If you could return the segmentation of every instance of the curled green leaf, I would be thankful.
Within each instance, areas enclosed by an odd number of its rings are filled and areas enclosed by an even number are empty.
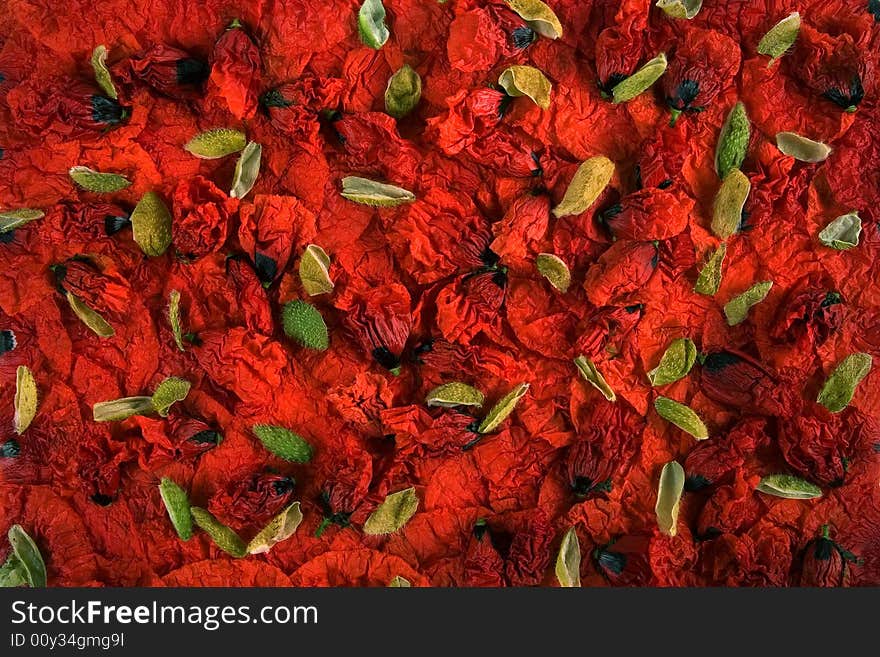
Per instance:
[[[107,66],[108,51],[105,45],[99,45],[92,51],[91,62],[96,82],[103,91],[106,96],[113,99],[117,99],[118,95],[109,70]]]
[[[169,295],[168,317],[175,344],[180,351],[184,351],[183,338],[180,313],[180,301],[181,297],[180,292],[176,290],[172,290]]]
[[[690,20],[698,14],[702,6],[702,0],[657,0],[656,6],[661,9],[669,16],[673,18]]]
[[[381,0],[365,0],[359,9],[358,18],[358,25],[361,42],[374,49],[380,49],[387,41],[390,35],[388,28],[385,23],[386,12]]]
[[[306,463],[311,460],[313,453],[313,448],[306,440],[297,434],[281,426],[260,424],[252,426],[253,432],[267,450],[285,460],[296,463]]]
[[[303,519],[303,515],[300,508],[300,502],[294,502],[277,515],[248,543],[247,550],[248,554],[259,554],[267,552],[275,545],[285,540],[294,534]]]
[[[18,209],[0,210],[0,234],[9,232],[45,216],[44,211],[27,208],[20,208]]]
[[[499,76],[498,83],[508,95],[513,97],[526,96],[543,109],[548,109],[550,105],[550,95],[552,84],[540,70],[532,66],[520,65],[515,65],[507,68]]]
[[[435,406],[448,408],[460,406],[466,406],[481,407],[484,401],[484,395],[473,387],[464,383],[458,382],[450,382],[436,387],[429,392],[426,397],[426,404],[429,406]]]
[[[819,233],[818,238],[821,243],[826,246],[838,250],[845,250],[858,246],[862,227],[861,220],[857,212],[851,212],[838,217],[831,222]]]
[[[697,293],[711,296],[717,293],[721,283],[722,277],[722,267],[727,249],[726,243],[722,242],[709,258],[701,270],[699,274],[694,288]]]
[[[13,422],[15,432],[20,435],[28,428],[36,415],[38,403],[38,391],[35,379],[32,372],[27,366],[22,365],[17,368],[16,381],[16,390],[14,398],[14,418]]]
[[[115,173],[104,173],[96,171],[84,166],[74,166],[69,169],[69,175],[74,182],[80,187],[88,191],[99,193],[111,193],[127,188],[131,183],[126,177]]]
[[[403,527],[415,513],[419,504],[419,500],[414,488],[411,487],[388,495],[382,503],[371,514],[364,523],[363,530],[366,535],[380,535],[392,533]]]
[[[681,465],[674,460],[665,464],[661,472],[655,509],[658,526],[662,533],[671,537],[676,536],[681,497],[683,492],[685,480],[685,474]]]
[[[128,397],[110,401],[95,403],[93,406],[93,418],[95,422],[116,421],[120,421],[135,415],[148,415],[154,411],[152,398],[147,396],[136,396],[134,397]]]
[[[662,75],[667,67],[667,59],[664,53],[660,53],[641,67],[638,71],[620,82],[612,88],[612,97],[615,104],[626,102],[640,95],[653,85]]]
[[[770,495],[787,499],[814,499],[822,496],[821,488],[805,480],[791,475],[783,474],[771,474],[762,478],[755,490]]]
[[[699,417],[690,407],[665,397],[660,396],[655,399],[654,404],[655,409],[659,415],[680,429],[691,435],[697,440],[704,440],[708,438],[708,430],[703,422]]]
[[[43,587],[47,586],[47,575],[45,563],[35,542],[20,525],[15,524],[10,527],[7,534],[12,552],[2,570],[6,570],[0,577],[0,586],[19,586],[26,583],[31,588]]]
[[[357,203],[379,207],[392,207],[412,202],[417,199],[412,192],[396,186],[354,176],[348,176],[342,179],[342,197]]]
[[[165,253],[172,240],[172,215],[158,194],[152,191],[144,194],[130,216],[134,240],[147,256],[160,256]]]
[[[243,150],[246,145],[246,134],[238,130],[227,128],[217,128],[200,133],[192,138],[183,148],[197,157],[204,159],[217,159]]]
[[[554,288],[564,293],[567,291],[571,283],[571,275],[567,265],[563,260],[554,254],[546,253],[539,253],[536,259],[536,266],[539,273],[547,279]]]
[[[740,168],[746,156],[750,138],[750,122],[743,102],[737,102],[728,114],[722,126],[716,148],[715,169],[722,181],[730,171]]]
[[[781,132],[776,134],[776,143],[778,148],[783,154],[791,156],[800,161],[811,163],[816,163],[824,161],[831,153],[832,149],[824,143],[812,140],[792,132]]]
[[[314,296],[331,292],[334,288],[334,284],[329,275],[330,257],[319,245],[309,244],[306,248],[300,260],[298,271],[301,283],[307,294]]]
[[[715,198],[711,226],[712,232],[721,239],[726,239],[735,233],[739,228],[742,218],[742,212],[751,188],[751,184],[747,176],[737,169],[731,169],[723,180]]]
[[[764,300],[772,287],[772,281],[763,281],[753,285],[747,290],[731,299],[724,307],[724,312],[728,325],[733,326],[738,324],[745,320],[748,315],[750,308]]]
[[[816,400],[833,413],[841,412],[851,401],[858,385],[867,375],[872,367],[872,356],[867,353],[856,353],[846,356],[828,378]]]
[[[563,28],[557,16],[549,6],[540,0],[505,0],[509,7],[523,19],[529,26],[533,30],[542,36],[554,39],[561,37],[563,33]]]
[[[566,216],[580,214],[592,206],[610,182],[614,172],[615,167],[613,162],[605,156],[595,156],[585,161],[579,166],[567,188],[562,201],[551,212],[558,218]]]
[[[653,387],[669,384],[682,378],[689,373],[696,359],[697,351],[693,341],[688,338],[679,338],[672,342],[663,355],[657,367],[648,373],[648,377]]]
[[[530,383],[521,383],[514,388],[493,406],[478,426],[477,431],[480,434],[485,434],[494,431],[504,420],[508,418],[515,408],[519,401],[526,393],[530,387]]]
[[[319,311],[309,303],[299,300],[295,300],[285,304],[282,310],[282,319],[283,329],[286,335],[305,347],[319,351],[325,351],[329,346],[329,336],[327,327]]]
[[[582,355],[574,359],[575,364],[583,378],[599,391],[607,400],[612,402],[616,401],[616,395],[597,368],[593,361]]]
[[[422,83],[419,74],[405,63],[401,68],[396,71],[388,81],[384,97],[386,112],[396,118],[401,118],[411,112],[417,105],[420,99],[422,90]]]
[[[106,321],[102,316],[88,306],[77,297],[69,292],[65,292],[65,296],[74,314],[91,330],[97,335],[102,338],[107,338],[112,337],[115,333],[114,329]]]
[[[219,521],[208,511],[199,507],[191,507],[191,513],[196,525],[209,535],[217,547],[234,557],[243,557],[247,555],[247,545],[236,532]]]
[[[159,489],[161,498],[174,528],[180,538],[184,541],[188,541],[192,535],[192,518],[189,499],[185,491],[171,479],[164,477],[160,480]]]
[[[244,198],[252,189],[259,174],[262,149],[261,145],[255,142],[249,142],[242,151],[236,164],[233,179],[233,184],[229,194],[233,198]]]
[[[580,574],[581,555],[580,550],[579,541],[574,527],[571,527],[566,533],[563,538],[557,558],[555,566],[555,574],[561,587],[581,587]]]
[[[151,399],[154,411],[163,417],[167,417],[171,406],[178,401],[183,401],[186,397],[191,387],[189,381],[176,377],[168,377],[161,382],[154,392]]]
[[[770,56],[770,63],[781,56],[791,48],[797,38],[799,32],[801,20],[798,12],[793,12],[773,26],[762,38],[759,42],[757,49],[758,53]]]

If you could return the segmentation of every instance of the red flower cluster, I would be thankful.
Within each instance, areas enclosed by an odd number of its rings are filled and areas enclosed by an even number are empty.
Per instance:
[[[690,20],[669,15],[648,0],[385,1],[384,25],[358,16],[358,3],[194,3],[96,3],[84,14],[78,5],[13,0],[0,31],[0,528],[20,525],[40,549],[51,586],[389,586],[530,586],[577,580],[584,586],[880,585],[880,106],[880,4],[873,2],[708,3]],[[153,394],[171,376],[190,384],[168,409],[154,398],[136,413],[96,422],[100,402]],[[108,192],[72,179],[71,166],[124,176],[130,183]],[[245,140],[262,148],[254,187],[229,193],[243,172]],[[223,127],[223,157],[208,157],[191,140]],[[255,547],[268,524],[302,512],[300,524]],[[162,500],[161,480],[174,481],[196,512]],[[27,393],[21,369],[36,382],[36,416],[22,429]],[[795,36],[773,27],[793,10],[803,14]],[[738,176],[748,184],[744,202],[724,201]],[[861,230],[838,230],[835,218],[854,213]],[[600,155],[614,166],[607,184],[597,185]],[[794,151],[776,140],[782,132],[796,133]],[[575,567],[554,568],[561,546]],[[734,135],[735,105],[749,127]]]

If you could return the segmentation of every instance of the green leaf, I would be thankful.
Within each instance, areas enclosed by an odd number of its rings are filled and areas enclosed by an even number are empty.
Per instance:
[[[484,401],[484,395],[472,386],[459,382],[450,382],[436,387],[427,394],[425,403],[429,406],[436,406],[448,408],[459,406],[466,406],[481,407]]]
[[[851,401],[858,385],[867,375],[870,371],[872,366],[872,356],[867,353],[856,353],[846,356],[828,378],[825,383],[816,401],[824,406],[833,413],[841,412]]]
[[[115,173],[104,173],[96,171],[84,166],[74,166],[69,169],[69,175],[74,182],[80,187],[88,191],[99,193],[111,193],[127,188],[131,183],[126,177]]]
[[[582,355],[574,359],[575,364],[583,378],[603,394],[608,401],[616,402],[616,395],[597,368],[593,361]]]
[[[144,194],[130,216],[134,240],[147,256],[160,256],[165,253],[172,240],[172,218],[171,214],[159,195],[152,191]]]
[[[408,588],[412,586],[410,581],[400,575],[393,577],[388,586],[392,588]]]
[[[27,572],[13,551],[9,555],[6,560],[0,567],[0,588],[17,588],[28,584]]]
[[[478,426],[477,433],[484,434],[494,431],[505,420],[509,417],[515,408],[519,401],[526,393],[530,387],[530,383],[521,383],[512,390],[494,405]]]
[[[183,148],[197,157],[204,159],[217,159],[243,150],[246,145],[246,134],[238,130],[227,128],[217,128],[195,135]]]
[[[44,212],[40,210],[25,208],[18,208],[20,209],[0,210],[0,234],[12,231],[30,222],[41,218],[45,216]]]
[[[154,410],[162,417],[167,417],[171,406],[178,401],[183,401],[186,397],[191,387],[189,381],[176,377],[168,377],[161,382],[154,392],[151,399]]]
[[[297,434],[283,427],[272,425],[257,424],[252,427],[253,432],[267,450],[287,461],[298,463],[307,463],[312,459],[313,449],[307,441]]]
[[[414,488],[411,487],[388,495],[382,503],[372,512],[363,525],[363,532],[368,535],[382,535],[392,533],[403,527],[415,513],[419,504],[419,500]]]
[[[117,99],[118,95],[113,82],[107,63],[108,52],[106,46],[99,45],[92,51],[91,64],[94,72],[95,80],[106,96],[113,99]]]
[[[179,537],[184,541],[188,541],[192,536],[192,518],[189,499],[185,491],[171,479],[163,477],[160,482],[159,487],[160,495],[173,526]]]
[[[698,293],[710,296],[716,294],[720,286],[722,278],[722,267],[727,249],[726,243],[722,242],[709,258],[699,273],[694,289]]]
[[[656,6],[661,9],[669,16],[673,18],[690,20],[698,14],[702,6],[702,0],[657,0]]]
[[[648,373],[648,377],[651,382],[652,386],[662,386],[676,381],[686,376],[690,371],[696,359],[697,351],[693,341],[688,338],[680,338],[673,341],[663,355],[657,367]]]
[[[303,519],[303,515],[300,508],[300,502],[294,502],[273,518],[250,542],[247,547],[248,554],[259,554],[267,552],[275,545],[285,540],[294,534]]]
[[[13,524],[8,531],[8,538],[14,554],[18,561],[18,567],[23,568],[28,585],[33,588],[47,586],[47,574],[44,560],[38,548],[33,540],[19,524]]]
[[[580,550],[579,541],[574,527],[571,527],[566,533],[563,538],[557,558],[555,566],[555,574],[561,587],[581,587],[580,574],[581,555]]]
[[[386,12],[381,0],[364,0],[358,14],[358,25],[361,42],[370,47],[378,50],[386,43],[390,35],[388,28],[385,23]]]
[[[818,238],[821,243],[826,246],[838,250],[845,250],[858,246],[862,227],[861,220],[857,212],[851,212],[838,217],[831,222],[819,233]]]
[[[74,314],[91,330],[97,335],[102,338],[107,338],[112,337],[115,333],[114,329],[106,321],[102,316],[88,306],[77,297],[69,292],[65,292],[65,296]]]
[[[95,422],[114,421],[118,421],[126,419],[134,415],[148,415],[154,411],[152,397],[142,396],[136,396],[122,398],[115,400],[97,403],[93,405],[93,418]]]
[[[742,212],[751,188],[751,184],[747,176],[737,169],[731,169],[723,180],[715,198],[711,226],[712,232],[721,239],[726,239],[738,231],[742,218]]]
[[[561,292],[565,293],[571,285],[571,275],[567,265],[562,259],[555,255],[550,253],[539,253],[536,258],[536,265],[538,272],[548,280],[552,286]]]
[[[798,12],[793,12],[772,27],[762,38],[759,42],[757,49],[758,53],[771,56],[771,63],[782,55],[791,48],[798,36],[801,20]]]
[[[776,134],[776,143],[778,148],[783,154],[791,156],[800,161],[811,163],[815,163],[823,161],[830,155],[832,149],[824,143],[812,140],[792,132],[781,132]]]
[[[323,351],[329,347],[329,334],[325,323],[319,311],[309,303],[299,300],[295,300],[285,304],[282,310],[282,320],[284,333],[303,346],[314,350]]]
[[[724,312],[728,325],[733,326],[738,324],[745,320],[748,315],[750,308],[764,300],[772,287],[772,281],[765,281],[754,284],[747,290],[731,299],[724,307]]]
[[[421,96],[422,84],[419,74],[406,63],[389,78],[384,97],[386,112],[393,117],[400,118],[410,113],[418,104]]]
[[[342,179],[342,196],[347,199],[360,204],[378,207],[392,207],[413,202],[417,199],[414,194],[407,190],[393,185],[381,183],[371,180],[354,176],[348,176]]]
[[[261,145],[255,142],[249,142],[240,155],[235,167],[232,187],[230,191],[230,197],[240,199],[245,197],[252,189],[258,176],[260,168],[262,148]]]
[[[662,75],[667,67],[667,58],[662,52],[649,61],[633,74],[620,82],[612,88],[612,97],[615,104],[626,102],[640,95],[653,85]]]
[[[247,546],[240,536],[230,528],[220,522],[208,511],[199,507],[191,507],[191,513],[196,525],[208,534],[218,548],[235,557],[242,557],[247,555]]]
[[[300,260],[298,273],[302,284],[307,294],[314,296],[331,292],[334,288],[334,284],[329,275],[330,257],[319,245],[309,244],[306,248]]]
[[[180,314],[180,301],[181,297],[180,292],[176,290],[172,290],[169,295],[169,301],[168,314],[169,322],[176,346],[180,351],[184,351],[183,338]]]
[[[507,67],[499,76],[498,83],[508,95],[513,97],[526,96],[543,109],[548,109],[550,105],[550,95],[552,84],[540,70],[532,66],[520,65]]]
[[[807,481],[791,475],[783,474],[771,474],[762,478],[755,490],[766,494],[788,499],[814,499],[822,496],[821,488]]]
[[[685,480],[685,474],[681,465],[674,460],[664,465],[660,478],[655,511],[659,529],[664,534],[671,537],[676,536],[681,496],[683,492]]]
[[[715,167],[719,177],[723,180],[731,170],[739,169],[744,161],[746,156],[750,138],[750,122],[743,102],[737,102],[728,114],[722,126],[716,148]]]
[[[14,428],[16,433],[20,435],[27,429],[36,415],[38,403],[38,390],[32,371],[27,367],[22,365],[17,368],[16,383],[16,390],[14,398]]]
[[[561,37],[563,33],[563,28],[557,16],[549,6],[540,0],[505,0],[508,6],[524,20],[532,30],[543,36],[553,39]]]
[[[666,397],[658,396],[654,402],[655,409],[659,415],[680,429],[691,435],[697,440],[703,440],[708,438],[708,430],[703,422],[695,412],[687,406]]]
[[[562,200],[552,211],[553,215],[558,218],[582,213],[592,206],[610,182],[615,170],[615,164],[605,156],[595,156],[583,162],[576,171],[566,191]]]

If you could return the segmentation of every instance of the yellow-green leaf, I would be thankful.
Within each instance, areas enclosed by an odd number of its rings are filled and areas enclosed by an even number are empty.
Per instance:
[[[66,299],[75,315],[91,330],[97,335],[102,338],[107,338],[112,337],[115,333],[114,329],[104,319],[101,315],[92,309],[77,297],[69,292],[65,292]]]
[[[826,246],[838,250],[845,250],[858,246],[862,227],[861,220],[857,212],[851,212],[838,217],[831,222],[819,233],[818,238],[821,243]]]
[[[334,288],[334,284],[329,275],[330,257],[319,245],[309,244],[306,248],[299,262],[299,276],[304,289],[309,296],[314,296],[331,292]]]
[[[20,525],[15,524],[10,527],[7,535],[18,565],[24,572],[26,582],[31,588],[43,587],[47,586],[47,578],[46,567],[42,556],[35,542]]]
[[[450,382],[436,387],[430,391],[426,397],[426,404],[429,406],[436,406],[449,408],[459,406],[466,406],[481,407],[484,401],[484,395],[473,387],[464,383],[458,382]]]
[[[515,65],[507,68],[499,76],[498,83],[510,97],[527,96],[537,105],[543,109],[548,109],[550,105],[550,95],[552,84],[540,70],[532,66],[520,65]]]
[[[632,75],[624,79],[612,88],[612,97],[615,104],[629,101],[638,96],[648,89],[660,78],[667,68],[667,59],[664,53],[660,53],[644,65]]]
[[[751,307],[759,303],[764,300],[772,287],[772,281],[765,281],[754,284],[747,290],[731,299],[724,307],[724,312],[728,325],[733,326],[738,324],[745,320]]]
[[[595,156],[582,163],[575,173],[569,185],[561,202],[552,211],[555,217],[559,218],[566,216],[580,214],[592,206],[610,182],[613,175],[615,167],[613,162],[605,156]]]
[[[532,30],[543,36],[553,39],[561,37],[563,33],[563,28],[558,18],[550,7],[540,0],[505,0],[509,7],[525,21]]]
[[[180,292],[176,290],[172,290],[169,295],[168,317],[174,340],[177,347],[180,351],[184,351],[183,338],[180,314],[180,301],[181,297]]]
[[[158,194],[152,191],[144,194],[130,216],[134,240],[147,256],[159,256],[165,253],[172,240],[172,215]]]
[[[732,169],[726,175],[715,197],[711,227],[713,233],[721,239],[727,239],[737,231],[742,220],[742,212],[751,188],[751,184],[747,176],[737,169]]]
[[[616,394],[610,387],[592,360],[582,355],[574,359],[575,364],[583,378],[587,381],[594,387],[601,392],[604,397],[609,401],[616,402]]]
[[[817,163],[825,160],[833,150],[822,142],[815,141],[793,132],[781,132],[776,134],[776,143],[778,148],[783,154],[791,156],[800,161],[811,163]]]
[[[703,440],[708,438],[708,429],[700,418],[692,409],[685,405],[665,397],[660,396],[655,399],[654,404],[655,409],[660,416],[679,428],[692,436],[697,440]]]
[[[697,351],[693,341],[688,338],[679,338],[672,342],[663,355],[657,367],[648,373],[648,377],[651,382],[652,386],[662,386],[676,381],[686,376],[690,371],[696,359]]]
[[[805,480],[791,475],[783,474],[771,474],[762,478],[755,490],[770,495],[787,499],[814,499],[822,496],[821,488]]]
[[[659,528],[662,533],[672,537],[676,536],[681,496],[682,496],[685,480],[685,474],[681,465],[674,460],[664,465],[660,476],[655,511]]]
[[[185,491],[171,479],[163,477],[160,482],[159,487],[160,495],[173,526],[179,537],[184,541],[188,541],[192,535],[192,518],[189,499]]]
[[[199,507],[192,507],[191,512],[196,525],[208,534],[216,545],[225,552],[235,557],[242,557],[247,555],[247,545],[236,532],[219,521],[208,511]]]
[[[69,175],[74,182],[80,187],[88,191],[99,193],[109,193],[119,191],[128,187],[131,183],[126,177],[115,173],[105,173],[99,172],[84,166],[74,166],[69,169]]]
[[[419,102],[422,90],[422,83],[419,74],[405,63],[401,68],[396,71],[389,79],[384,96],[386,112],[396,118],[401,118],[411,112]]]
[[[218,128],[203,132],[193,137],[183,148],[201,159],[217,159],[243,150],[246,145],[246,134],[238,130],[227,128]]]
[[[252,189],[258,176],[260,168],[262,148],[261,145],[255,142],[250,142],[242,151],[236,164],[233,179],[233,184],[229,194],[233,198],[244,198]]]
[[[850,402],[859,383],[867,376],[872,366],[872,356],[867,353],[855,353],[844,358],[826,381],[817,399],[818,402],[834,413],[842,411]]]
[[[801,20],[798,12],[793,12],[773,26],[762,38],[759,42],[757,49],[758,53],[771,56],[771,63],[782,55],[791,48],[798,36]]]
[[[715,167],[719,177],[723,180],[731,170],[740,168],[745,159],[751,134],[750,122],[743,102],[737,102],[728,114],[722,126],[716,148]]]
[[[154,392],[151,399],[154,410],[162,417],[167,417],[171,406],[175,403],[185,399],[191,387],[190,381],[177,377],[168,377],[161,382]]]
[[[690,20],[698,14],[702,6],[702,0],[657,0],[656,6],[661,9],[669,16],[673,18]]]
[[[694,289],[698,293],[710,296],[716,294],[720,286],[722,278],[722,267],[727,248],[726,243],[722,242],[709,258],[699,273]]]
[[[515,408],[519,401],[526,393],[530,387],[530,383],[521,383],[496,403],[480,423],[477,429],[477,433],[484,434],[494,431],[504,420],[508,418]]]
[[[370,535],[379,535],[392,533],[403,527],[415,513],[419,504],[419,500],[414,488],[412,487],[388,495],[383,502],[373,511],[364,524],[363,529],[364,533]]]
[[[93,406],[93,418],[95,422],[114,421],[120,421],[135,415],[148,415],[154,411],[152,398],[147,396],[135,396],[122,398],[110,401],[95,403]]]
[[[0,234],[12,231],[30,222],[41,218],[45,216],[44,212],[40,210],[27,208],[18,208],[20,209],[0,210]]]
[[[410,581],[400,575],[393,577],[388,586],[394,588],[408,588],[412,586]]]
[[[20,435],[27,429],[36,415],[38,403],[38,390],[32,371],[27,367],[22,365],[17,368],[16,383],[16,390],[14,398],[14,428],[16,433]]]
[[[386,12],[381,0],[364,0],[358,14],[358,24],[360,39],[366,45],[374,49],[380,49],[387,41],[390,35],[387,25],[385,24]]]
[[[556,255],[548,253],[539,253],[536,259],[536,266],[539,273],[547,279],[554,288],[564,293],[567,291],[571,283],[571,276],[568,267],[564,261]]]
[[[108,52],[106,46],[100,45],[93,50],[91,58],[91,63],[96,81],[100,88],[104,91],[105,95],[113,99],[117,99],[118,95],[113,82],[107,63]]]
[[[372,180],[354,176],[348,176],[342,179],[342,197],[357,203],[379,207],[391,207],[413,202],[417,199],[414,194],[407,190],[393,185],[377,182]]]
[[[574,527],[571,527],[566,533],[563,538],[557,558],[555,566],[555,573],[560,586],[565,587],[581,587],[580,574],[581,555],[580,550],[579,541]]]
[[[294,502],[273,518],[248,544],[247,549],[248,554],[259,554],[267,552],[275,545],[285,540],[294,534],[303,519],[303,515],[300,508],[300,502]]]

